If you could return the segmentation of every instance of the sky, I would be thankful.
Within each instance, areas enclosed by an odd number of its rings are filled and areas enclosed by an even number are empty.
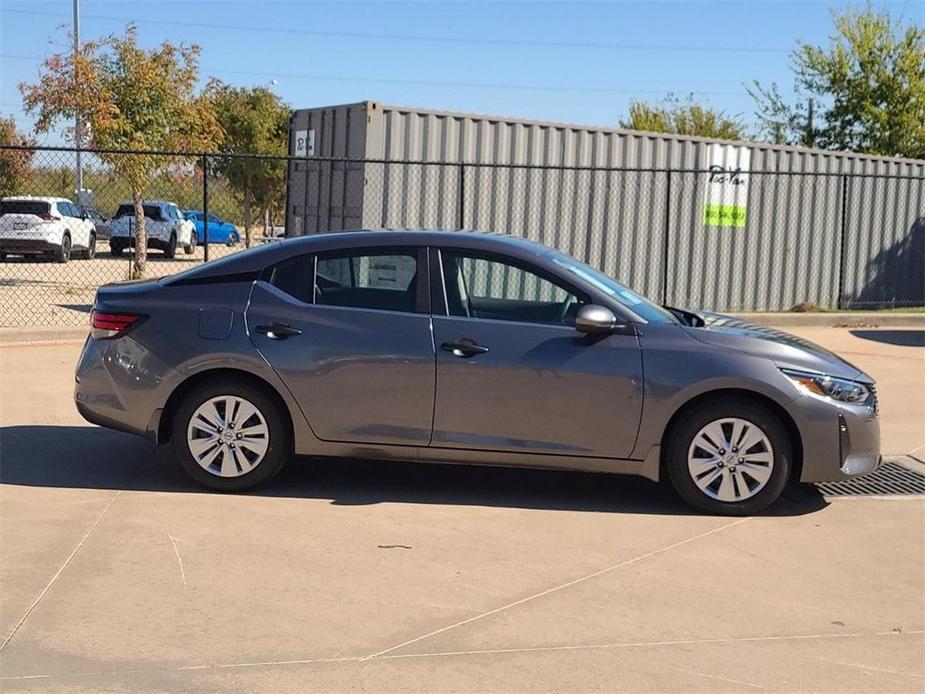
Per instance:
[[[694,97],[754,125],[754,108],[745,88],[754,81],[779,83],[787,94],[793,83],[789,55],[798,40],[824,44],[832,31],[829,8],[859,7],[859,3],[802,1],[676,2],[403,2],[307,2],[123,0],[80,0],[82,40],[123,32],[129,20],[137,24],[141,44],[150,48],[164,41],[200,45],[203,83],[212,75],[234,85],[269,85],[294,109],[374,100],[388,104],[615,127],[633,99],[661,100],[668,94]],[[67,50],[73,0],[0,0],[0,113],[13,116],[21,129],[31,130],[32,119],[23,112],[18,83],[36,80],[43,56]],[[925,4],[920,0],[898,0],[872,4],[925,23]],[[38,138],[41,144],[62,144],[60,132]]]

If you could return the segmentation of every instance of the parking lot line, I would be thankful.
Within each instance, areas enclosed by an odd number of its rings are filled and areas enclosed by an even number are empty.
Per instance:
[[[8,645],[23,624],[45,596],[91,535],[108,513],[123,491],[119,490],[112,497],[106,506],[59,568],[12,629],[0,646],[0,652]]]
[[[406,641],[370,655],[365,659],[375,659],[412,644],[501,612],[602,575],[663,553],[746,522],[750,518],[743,518],[724,525],[621,562],[570,581],[479,614]]]

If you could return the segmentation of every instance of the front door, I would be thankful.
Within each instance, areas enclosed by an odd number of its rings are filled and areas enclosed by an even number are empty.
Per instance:
[[[274,268],[268,280],[256,282],[247,314],[248,330],[255,345],[281,377],[299,403],[316,436],[322,440],[427,446],[431,435],[433,408],[435,364],[428,303],[428,284],[424,252],[413,249],[383,252],[351,251],[316,256],[308,255],[288,259]]]
[[[558,279],[502,256],[444,250],[440,253],[447,315],[434,315],[434,341],[437,351],[437,383],[432,446],[543,454],[625,458],[633,452],[642,404],[642,361],[636,336],[613,334],[602,338],[579,334],[574,327],[574,315],[588,298]]]

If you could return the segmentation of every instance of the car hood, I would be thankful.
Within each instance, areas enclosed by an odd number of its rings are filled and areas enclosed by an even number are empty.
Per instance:
[[[705,326],[684,328],[693,338],[710,345],[743,352],[770,359],[780,367],[811,370],[838,377],[869,382],[870,378],[856,367],[832,352],[810,341],[783,331],[724,314],[701,311],[697,314],[705,320]]]

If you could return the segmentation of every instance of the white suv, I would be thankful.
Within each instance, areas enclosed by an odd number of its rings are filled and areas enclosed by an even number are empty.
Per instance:
[[[96,234],[94,225],[87,215],[69,200],[63,198],[18,196],[1,198],[0,203],[0,260],[5,260],[7,255],[13,254],[30,255],[50,255],[63,264],[69,261],[73,252],[87,259],[93,259],[96,249]]]
[[[193,254],[197,241],[194,224],[185,218],[177,205],[168,201],[149,201],[145,200],[143,206],[148,247],[163,251],[167,258],[174,258],[177,247],[181,246],[186,254]],[[110,223],[110,249],[114,256],[120,256],[125,248],[133,247],[135,242],[135,213],[133,201],[125,201],[120,204],[116,213]]]

